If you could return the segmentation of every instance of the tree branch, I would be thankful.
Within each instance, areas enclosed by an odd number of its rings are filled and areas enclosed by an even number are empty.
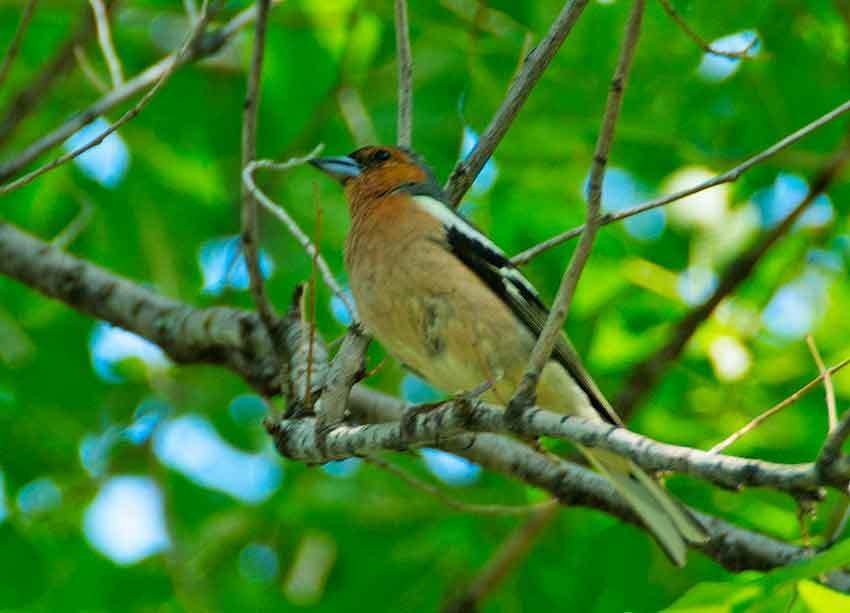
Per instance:
[[[397,145],[410,148],[412,144],[413,78],[413,63],[409,33],[407,0],[395,0],[395,25],[397,52],[398,78],[398,108],[397,131]]]
[[[7,77],[16,58],[33,15],[37,4],[37,0],[28,0],[25,6],[20,20],[18,26],[0,65],[0,88]]]
[[[47,151],[60,144],[73,134],[107,112],[131,98],[138,93],[156,84],[166,74],[189,62],[206,57],[216,52],[238,32],[253,21],[256,15],[256,7],[251,7],[239,13],[218,30],[201,37],[197,44],[190,47],[187,53],[181,54],[181,50],[174,52],[125,83],[122,87],[112,90],[87,109],[74,115],[62,125],[35,142],[25,149],[16,157],[0,165],[0,181],[7,180]],[[3,185],[3,191],[9,191],[10,184]]]
[[[523,69],[513,80],[503,101],[473,150],[467,158],[458,162],[451,174],[445,187],[449,202],[456,207],[504,136],[533,89],[579,18],[589,0],[568,0],[545,36],[526,58]]]
[[[838,424],[837,412],[834,388],[831,377],[832,373],[826,367],[819,351],[813,337],[808,334],[806,341],[813,358],[824,383],[825,397],[827,407],[828,423],[828,432],[832,432]]]
[[[95,21],[97,35],[102,54],[109,70],[111,80],[113,88],[118,88],[124,83],[124,75],[122,66],[120,60],[113,43],[107,10],[104,4],[103,0],[89,0]]]
[[[270,394],[281,386],[271,341],[255,314],[228,308],[193,309],[112,274],[34,238],[5,223],[0,223],[0,273],[11,277],[86,314],[113,323],[155,342],[179,363],[219,363],[244,377],[251,385]],[[504,417],[498,409],[480,404],[420,416],[415,422],[415,440],[422,441],[426,433],[434,443],[438,432],[441,446],[503,474],[513,475],[534,486],[550,491],[566,504],[591,506],[634,522],[638,521],[626,504],[622,502],[604,478],[568,463],[541,455],[516,440],[493,434],[464,434],[449,439],[439,420],[451,418],[458,425],[469,423],[495,424]],[[710,463],[722,468],[714,469],[715,474],[739,475],[729,483],[770,486],[774,483],[806,489],[817,486],[817,475],[811,465],[779,465],[724,456],[709,456],[703,452],[655,444],[623,429],[606,433],[608,426],[531,410],[526,415],[529,430],[573,437],[578,441],[623,451],[632,442],[631,458],[642,459],[645,467],[667,467],[667,460],[675,458],[673,469],[696,475],[711,472]],[[698,515],[714,536],[703,551],[732,570],[772,568],[804,558],[809,552],[704,515]],[[400,442],[398,425],[376,425],[336,428],[328,434],[328,451],[332,457],[349,457],[356,453],[396,448]],[[351,411],[355,418],[379,421],[398,420],[405,403],[358,385],[352,390]],[[312,419],[281,422],[294,435],[287,439],[307,443],[316,435]],[[296,449],[314,462],[326,458],[308,445]],[[850,477],[850,466],[844,460],[835,467],[844,479]],[[374,445],[359,446],[354,443],[367,434]],[[297,328],[287,323],[285,333]]]
[[[554,303],[541,333],[535,344],[521,381],[508,405],[507,411],[511,417],[515,417],[534,402],[538,382],[542,371],[549,359],[557,339],[562,333],[561,329],[568,314],[570,305],[581,274],[592,250],[599,224],[603,180],[627,81],[638,39],[645,5],[643,0],[635,0],[626,27],[619,59],[610,87],[599,135],[596,144],[590,171],[586,228],[563,276]]]
[[[806,196],[777,226],[768,232],[751,248],[736,258],[727,268],[713,293],[706,301],[690,310],[676,326],[668,342],[654,353],[635,366],[615,404],[624,419],[631,414],[644,395],[660,378],[670,364],[676,360],[700,325],[710,316],[721,301],[732,293],[748,278],[771,247],[790,231],[796,221],[814,200],[828,188],[848,159],[848,146],[843,144],[841,150],[813,180]]]
[[[743,49],[735,52],[718,50],[712,47],[707,41],[694,31],[672,6],[668,0],[659,0],[664,10],[668,15],[691,40],[701,49],[707,53],[732,59],[744,59],[750,57],[749,53],[758,41],[757,36]]]
[[[601,217],[599,225],[606,225],[677,201],[699,192],[724,184],[734,182],[753,167],[769,159],[786,148],[794,144],[818,129],[830,123],[850,110],[850,99],[829,112],[770,146],[766,149],[752,156],[726,172],[691,187],[651,200],[621,211],[604,213]],[[548,239],[514,256],[511,261],[518,266],[522,266],[541,253],[581,235],[586,227],[582,225]]]
[[[73,159],[103,142],[106,137],[115,132],[122,126],[137,116],[160,90],[175,71],[183,62],[189,51],[195,44],[204,30],[211,16],[205,1],[203,14],[169,65],[159,77],[150,90],[128,111],[109,127],[88,143],[61,156],[18,179],[0,186],[0,195],[4,194],[28,185],[38,177]]]
[[[0,147],[8,140],[23,120],[38,108],[39,103],[47,98],[46,94],[54,83],[74,66],[74,51],[76,47],[83,45],[92,34],[94,30],[93,16],[87,8],[81,12],[80,23],[64,45],[54,54],[51,60],[47,62],[45,68],[25,87],[16,95],[6,110],[3,118],[0,122]],[[115,0],[106,0],[106,6],[108,10],[115,4]],[[9,176],[0,176],[1,181]],[[109,11],[110,17],[114,11]]]
[[[790,396],[766,411],[762,413],[725,439],[708,450],[708,453],[718,453],[724,450],[765,421],[794,403],[805,394],[816,386],[822,380],[829,380],[832,374],[836,373],[850,363],[850,357],[828,369],[824,368],[816,378]],[[834,429],[830,428],[830,432]]]
[[[296,239],[299,244],[311,258],[315,258],[325,284],[345,305],[352,317],[356,319],[355,310],[348,297],[342,289],[326,261],[318,252],[315,244],[303,231],[285,209],[274,202],[257,187],[253,175],[256,169],[262,168],[278,171],[286,171],[315,157],[324,146],[320,144],[311,152],[305,156],[290,159],[285,162],[280,163],[269,160],[254,160],[244,167],[242,174],[243,183],[248,189],[253,198],[282,222],[287,229]]]
[[[242,206],[241,211],[241,245],[248,272],[250,288],[253,300],[262,321],[272,336],[277,324],[277,316],[265,290],[258,254],[259,228],[257,205],[248,186],[244,181],[240,181]],[[266,26],[270,7],[270,0],[256,0],[257,13],[251,65],[248,77],[243,113],[242,136],[242,169],[256,158],[256,132],[262,68],[265,51]]]

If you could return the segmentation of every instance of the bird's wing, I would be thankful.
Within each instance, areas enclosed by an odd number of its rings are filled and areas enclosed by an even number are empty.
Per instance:
[[[418,206],[441,221],[446,231],[446,248],[480,278],[533,334],[535,338],[540,335],[548,315],[548,310],[531,284],[496,245],[443,201],[438,187],[434,190],[424,186],[410,192]],[[592,405],[604,420],[615,425],[623,423],[587,373],[574,349],[565,335],[559,335],[554,348],[552,358],[562,365],[588,397]]]

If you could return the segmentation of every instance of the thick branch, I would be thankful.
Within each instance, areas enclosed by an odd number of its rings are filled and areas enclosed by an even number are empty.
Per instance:
[[[427,427],[426,421],[439,419],[431,414],[417,419],[413,434],[417,442],[446,449],[475,461],[488,469],[528,483],[549,492],[565,505],[590,507],[604,511],[636,525],[641,525],[630,507],[619,497],[605,478],[582,467],[537,452],[515,440],[493,434],[463,435],[448,440],[436,436],[436,431]],[[400,450],[405,443],[398,423],[337,428],[326,435],[326,455],[318,454],[313,419],[280,421],[271,428],[279,450],[287,457],[308,462],[319,462],[374,453],[383,450]],[[716,518],[694,512],[710,533],[711,539],[701,550],[730,570],[766,570],[798,561],[808,556],[809,551],[742,529]],[[850,584],[843,575],[834,578],[837,586],[846,589]]]
[[[752,273],[765,254],[784,236],[790,231],[796,221],[812,202],[828,188],[846,162],[848,153],[846,147],[842,147],[841,151],[814,179],[805,198],[774,228],[750,249],[739,256],[730,264],[719,281],[716,289],[706,301],[690,310],[676,326],[668,342],[656,352],[635,366],[615,405],[625,419],[632,412],[648,390],[658,381],[669,365],[677,359],[690,339],[699,327],[712,313],[721,301],[737,289]]]
[[[457,206],[480,172],[504,136],[535,86],[577,21],[589,0],[568,0],[545,36],[526,58],[523,68],[511,83],[504,100],[479,140],[476,146],[467,158],[458,162],[451,174],[446,185],[446,192],[452,205]]]
[[[84,314],[106,321],[135,333],[157,344],[175,361],[183,363],[207,363],[222,364],[238,373],[253,386],[268,393],[279,390],[279,379],[269,339],[256,316],[245,311],[220,307],[197,309],[159,295],[139,285],[66,253],[59,248],[39,240],[0,220],[0,273],[17,280],[47,296],[61,301]]]
[[[61,251],[8,225],[0,222],[0,273],[11,277],[86,314],[119,325],[160,345],[178,362],[222,364],[244,377],[250,384],[269,393],[280,389],[279,375],[270,340],[255,314],[227,308],[196,309],[160,296],[151,291]],[[602,477],[565,462],[556,463],[513,439],[491,434],[464,435],[447,440],[442,434],[440,445],[496,471],[515,476],[551,492],[565,503],[592,506],[633,522],[637,520]],[[806,555],[806,551],[733,526],[721,520],[700,515],[714,537],[704,551],[730,569],[765,569],[789,563]],[[556,433],[621,450],[631,439],[638,448],[629,457],[640,458],[640,446],[654,447],[641,437],[621,429],[606,434],[608,426],[567,418],[531,411],[526,416],[531,429]],[[355,428],[336,428],[327,440],[334,457],[347,457],[365,450],[394,449],[401,443],[397,426],[373,425]],[[786,471],[791,482],[805,488],[812,483],[808,465],[776,465],[723,456],[712,456],[712,461],[738,472],[742,484],[767,484],[779,480],[778,471]],[[352,391],[351,410],[356,419],[397,420],[405,404],[401,401],[357,385]],[[502,418],[497,408],[479,405],[472,411],[466,406],[419,417],[415,423],[417,436],[428,432],[436,445],[435,434],[444,431],[438,421],[455,411],[457,424]],[[298,451],[316,462],[324,458],[308,445],[315,432],[311,420],[286,422],[306,437]],[[707,470],[702,452],[687,450],[676,460],[678,468],[691,475]],[[683,449],[658,445],[646,456],[655,460]],[[375,444],[358,447],[353,443],[367,434]],[[850,468],[845,461],[839,465],[842,475],[850,475]]]

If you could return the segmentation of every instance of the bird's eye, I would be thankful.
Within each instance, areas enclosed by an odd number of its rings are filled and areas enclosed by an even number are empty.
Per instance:
[[[377,163],[381,163],[386,161],[390,159],[391,154],[388,150],[382,149],[377,150],[372,156],[372,161]]]

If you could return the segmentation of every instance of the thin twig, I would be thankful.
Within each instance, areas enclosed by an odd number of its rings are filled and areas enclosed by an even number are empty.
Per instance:
[[[599,226],[599,214],[601,206],[602,183],[621,107],[626,84],[639,37],[644,8],[644,0],[635,0],[626,27],[619,59],[612,79],[600,130],[592,161],[588,195],[586,228],[563,276],[551,311],[532,352],[521,381],[508,406],[508,411],[513,417],[533,403],[540,374],[549,358],[567,315],[577,284],[592,249]]]
[[[815,387],[823,380],[827,380],[832,374],[836,373],[846,366],[850,361],[850,357],[827,369],[821,370],[821,373],[814,379],[788,397],[769,409],[762,413],[719,443],[710,448],[707,452],[711,454],[718,453],[724,450],[748,433],[755,429],[768,419],[796,402],[804,395],[810,391]]]
[[[198,17],[198,9],[195,0],[183,0],[184,8],[190,23],[193,24],[195,23]]]
[[[320,144],[310,153],[305,156],[293,158],[283,163],[279,163],[269,160],[255,160],[251,162],[243,169],[242,180],[256,200],[283,223],[311,259],[317,253],[316,247],[313,243],[284,208],[274,202],[257,187],[253,175],[256,169],[268,169],[278,171],[286,171],[292,168],[305,163],[316,156],[324,146]],[[317,258],[317,263],[325,283],[331,290],[343,303],[353,318],[355,311],[348,297],[342,289],[324,258],[319,254]]]
[[[74,66],[74,48],[85,44],[94,32],[93,16],[87,5],[81,12],[78,26],[65,42],[44,65],[43,69],[38,73],[14,96],[4,112],[0,127],[0,146],[7,142],[24,119],[38,109],[39,105],[50,98],[47,94],[52,86]],[[107,9],[114,4],[115,0],[106,0]],[[0,181],[9,177],[0,175]]]
[[[395,26],[397,50],[398,94],[397,141],[397,145],[410,148],[412,144],[413,81],[413,63],[409,31],[407,4],[407,0],[395,0]]]
[[[245,183],[241,181],[241,244],[247,267],[252,297],[260,317],[270,334],[274,334],[278,317],[267,295],[259,262],[259,223],[257,211],[257,204]],[[257,12],[252,59],[246,89],[246,94],[243,110],[242,137],[242,167],[244,168],[256,158],[256,135],[261,76],[264,56],[268,14],[270,9],[270,0],[257,0]]]
[[[94,208],[90,200],[82,194],[77,197],[79,205],[79,212],[72,220],[51,242],[52,245],[63,250],[68,248],[85,229],[91,221],[94,212]]]
[[[831,184],[847,161],[848,145],[842,144],[841,149],[815,177],[805,198],[774,228],[770,230],[754,245],[731,262],[720,279],[714,292],[702,303],[691,309],[676,325],[668,341],[658,350],[635,366],[615,404],[623,418],[627,419],[645,393],[655,384],[670,364],[676,360],[700,325],[709,318],[719,304],[749,278],[762,259],[781,238],[788,234],[800,216]]]
[[[25,34],[31,21],[35,8],[37,4],[37,0],[29,0],[25,6],[19,23],[17,29],[0,65],[0,87],[1,87],[9,73],[18,53]]]
[[[99,76],[89,60],[83,47],[77,44],[72,51],[79,67],[86,78],[95,88],[99,93],[104,94],[110,90],[109,85]]]
[[[312,367],[314,360],[314,350],[316,339],[317,326],[316,309],[317,276],[318,268],[317,262],[320,254],[318,247],[321,243],[321,227],[322,211],[318,191],[318,186],[314,181],[314,195],[316,211],[316,219],[314,235],[314,244],[317,246],[311,259],[311,273],[308,285],[307,305],[309,333],[308,338],[307,368],[306,379],[306,395],[305,404],[309,407],[313,407],[312,390]]]
[[[164,85],[171,76],[182,63],[192,46],[202,33],[211,16],[207,8],[207,4],[205,0],[202,17],[186,38],[179,51],[172,58],[167,68],[159,77],[151,89],[128,111],[109,127],[88,143],[61,156],[16,180],[0,186],[0,194],[5,194],[25,186],[29,184],[42,175],[75,158],[100,144],[110,135],[139,114]]]
[[[461,595],[455,598],[442,609],[442,613],[467,613],[476,611],[481,602],[499,586],[504,580],[527,556],[537,541],[558,515],[558,505],[552,504],[547,507],[539,509],[534,515],[510,534],[496,550],[491,558],[472,580]]]
[[[811,133],[833,121],[850,110],[850,99],[824,115],[775,143],[766,149],[748,158],[742,163],[723,173],[691,187],[651,200],[621,211],[605,213],[601,218],[600,224],[605,225],[628,218],[646,211],[672,203],[699,192],[724,184],[734,182],[750,169],[767,160]],[[514,256],[511,261],[518,266],[524,265],[541,253],[581,235],[585,226],[579,226],[544,241]]]
[[[807,334],[806,341],[809,349],[820,373],[823,377],[828,417],[828,432],[831,433],[835,428],[837,424],[837,412],[834,388],[831,376],[827,370],[821,355],[812,336]]]
[[[756,36],[744,49],[737,51],[722,51],[715,48],[692,29],[667,0],[659,0],[663,8],[668,15],[693,42],[705,52],[711,54],[732,59],[743,59],[751,57],[749,53],[759,40]]]
[[[577,21],[589,0],[568,0],[544,37],[526,58],[524,68],[513,80],[503,101],[473,150],[467,158],[458,162],[451,174],[445,188],[449,201],[453,206],[457,206],[499,144],[535,86]]]
[[[256,7],[252,6],[237,14],[232,19],[217,30],[203,37],[199,44],[190,46],[189,53],[181,54],[179,50],[168,55],[133,78],[125,82],[122,87],[111,91],[85,110],[76,113],[60,126],[30,145],[15,157],[0,166],[0,181],[7,180],[43,154],[66,140],[80,129],[119,105],[158,82],[164,73],[169,72],[190,61],[200,59],[216,52],[237,33],[255,19]],[[5,122],[0,128],[0,138],[4,137]]]
[[[94,16],[98,41],[105,61],[108,67],[113,88],[119,88],[124,82],[124,74],[120,59],[115,49],[111,33],[107,10],[102,0],[89,0]]]
[[[522,516],[555,510],[560,506],[557,500],[549,500],[536,504],[512,506],[507,505],[466,503],[451,496],[440,488],[417,477],[410,472],[376,455],[367,455],[362,458],[367,462],[395,475],[414,488],[431,496],[449,508],[465,513],[482,515],[509,516]]]

